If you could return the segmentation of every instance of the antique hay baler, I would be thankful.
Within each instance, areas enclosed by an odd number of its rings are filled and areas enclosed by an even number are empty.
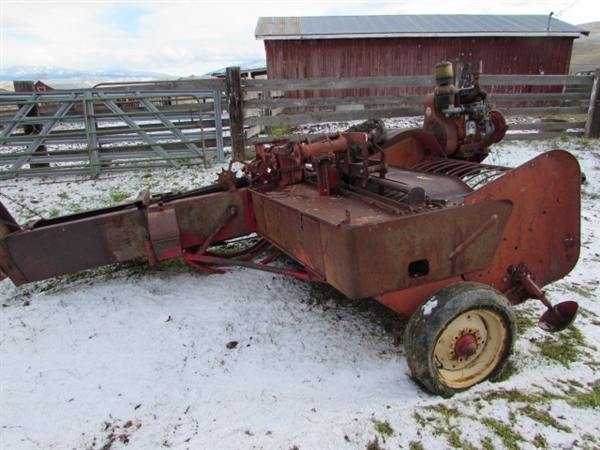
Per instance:
[[[507,128],[502,113],[491,109],[479,84],[479,70],[466,87],[454,88],[451,64],[446,63],[436,66],[437,88],[426,98],[424,128],[392,131],[381,141],[371,133],[354,132],[330,134],[315,140],[280,141],[256,146],[256,157],[252,162],[236,161],[218,176],[217,184],[178,194],[151,195],[145,190],[134,203],[35,222],[22,228],[0,204],[0,268],[17,285],[138,258],[147,258],[152,265],[170,258],[182,258],[197,269],[217,274],[225,266],[240,266],[327,283],[352,299],[373,298],[410,318],[405,335],[405,353],[414,376],[428,391],[448,396],[498,374],[512,350],[516,332],[515,305],[529,298],[541,299],[547,310],[540,319],[540,327],[549,332],[562,330],[574,321],[578,305],[570,300],[552,307],[541,288],[569,274],[578,260],[580,241],[580,168],[574,156],[562,150],[547,152],[514,169],[482,164],[490,144],[501,141]],[[218,247],[237,237],[258,235],[258,243],[237,253],[218,252]],[[291,269],[270,264],[277,253],[284,252],[300,264],[303,269]],[[242,170],[233,171],[233,164],[241,164]]]

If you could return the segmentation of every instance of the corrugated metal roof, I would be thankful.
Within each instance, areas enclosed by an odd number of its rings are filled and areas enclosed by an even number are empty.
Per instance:
[[[399,15],[292,17],[260,17],[255,32],[256,39],[286,39],[347,38],[366,37],[451,36],[481,35],[494,36],[567,36],[577,37],[581,34],[590,34],[588,31],[546,15]]]
[[[213,75],[211,76],[224,75],[228,67],[234,66],[239,67],[241,72],[262,71],[267,71],[267,65],[266,60],[262,59],[261,60],[257,60],[235,64],[230,65],[207,73],[206,75]]]

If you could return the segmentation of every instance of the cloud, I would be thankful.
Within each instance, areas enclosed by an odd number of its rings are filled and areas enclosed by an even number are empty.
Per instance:
[[[150,12],[148,8],[143,8],[126,3],[118,3],[113,9],[110,19],[114,26],[119,29],[128,33],[135,34],[138,32],[140,21],[144,18],[142,17]]]
[[[449,14],[467,13],[492,14],[548,14],[552,12],[560,19],[573,24],[600,21],[600,11],[595,0],[578,0],[570,8],[562,1],[508,1],[498,2],[464,1],[351,1],[265,2],[176,0],[166,1],[115,1],[111,0],[57,1],[0,0],[1,54],[0,64],[5,67],[19,65],[50,65],[74,69],[97,70],[116,68],[154,71],[177,75],[202,74],[226,66],[264,58],[264,43],[255,40],[254,33],[259,17],[286,16],[404,14],[422,14],[426,13]]]

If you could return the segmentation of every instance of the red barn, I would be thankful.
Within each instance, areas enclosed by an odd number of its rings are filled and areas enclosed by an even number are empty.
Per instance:
[[[589,32],[549,16],[541,15],[391,15],[387,16],[277,17],[260,18],[255,31],[256,38],[264,40],[269,79],[277,79],[431,75],[438,62],[467,63],[483,61],[483,74],[568,74],[574,39]]]
[[[89,89],[93,87],[86,82],[80,81],[57,79],[47,79],[45,80],[39,80],[35,83],[34,87],[36,92],[52,91],[59,90],[69,90],[71,91],[85,89]]]

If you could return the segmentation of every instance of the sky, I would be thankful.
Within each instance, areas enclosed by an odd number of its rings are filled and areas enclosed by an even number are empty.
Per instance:
[[[0,0],[0,67],[27,66],[64,68],[75,70],[99,70],[122,69],[149,71],[178,76],[202,75],[221,68],[264,59],[264,42],[255,38],[254,33],[259,17],[289,17],[308,16],[402,14],[553,14],[556,18],[574,25],[600,21],[600,2],[593,0],[500,1],[496,2],[472,1],[356,1],[267,1],[263,2],[178,0],[162,1],[145,0],[131,1],[91,0]]]

